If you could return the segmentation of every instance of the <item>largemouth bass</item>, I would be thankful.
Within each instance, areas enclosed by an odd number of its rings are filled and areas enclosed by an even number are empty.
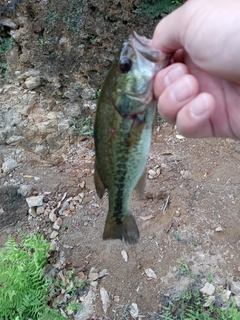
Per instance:
[[[124,239],[126,244],[135,244],[139,238],[139,231],[134,218],[129,208],[130,197],[134,188],[139,196],[142,196],[145,188],[145,167],[150,147],[151,142],[153,122],[156,108],[156,104],[153,100],[152,85],[155,74],[169,63],[170,57],[155,49],[150,46],[150,39],[139,36],[135,31],[124,44],[118,56],[112,65],[102,89],[98,103],[97,108],[94,130],[94,138],[96,154],[94,178],[95,185],[98,196],[102,199],[105,189],[108,189],[109,208],[104,230],[103,235],[103,239]]]

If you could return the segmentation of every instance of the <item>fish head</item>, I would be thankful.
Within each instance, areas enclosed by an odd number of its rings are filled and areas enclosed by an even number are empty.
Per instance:
[[[153,99],[153,81],[154,77],[158,71],[168,65],[171,58],[171,55],[162,52],[152,47],[149,39],[138,35],[135,31],[129,38],[128,41],[124,42],[121,50],[114,64],[111,74],[111,81],[113,81],[112,94],[112,101],[115,108],[123,117],[131,117],[144,112],[149,104]]]

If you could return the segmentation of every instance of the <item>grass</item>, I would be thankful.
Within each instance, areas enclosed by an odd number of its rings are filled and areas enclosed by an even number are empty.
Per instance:
[[[84,136],[88,136],[92,137],[94,133],[93,125],[91,122],[90,118],[87,117],[81,120],[78,120],[74,118],[74,119],[70,124],[71,128],[72,126],[73,131],[77,132],[79,135]]]
[[[164,311],[160,314],[158,319],[165,320],[227,320],[240,320],[240,313],[238,310],[234,299],[231,300],[227,309],[223,309],[216,307],[212,306],[204,308],[203,305],[206,301],[206,299],[199,291],[199,290],[190,286],[186,292],[180,297],[168,302],[168,306],[164,307]]]

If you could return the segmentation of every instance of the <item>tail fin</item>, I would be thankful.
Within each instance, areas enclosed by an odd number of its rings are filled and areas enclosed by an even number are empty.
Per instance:
[[[138,228],[134,218],[132,214],[130,212],[123,220],[121,223],[118,222],[112,217],[107,218],[104,231],[103,234],[103,240],[112,239],[117,239],[124,240],[127,245],[132,245],[137,243],[140,237]]]

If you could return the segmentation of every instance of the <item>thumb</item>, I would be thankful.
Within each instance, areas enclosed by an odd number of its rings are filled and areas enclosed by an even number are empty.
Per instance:
[[[181,32],[184,26],[184,22],[183,20],[183,25],[181,20],[184,15],[184,5],[183,5],[161,20],[156,27],[153,36],[151,43],[151,44],[154,48],[159,49],[165,53],[170,53],[174,52],[178,49],[183,48],[183,45],[181,37]]]

